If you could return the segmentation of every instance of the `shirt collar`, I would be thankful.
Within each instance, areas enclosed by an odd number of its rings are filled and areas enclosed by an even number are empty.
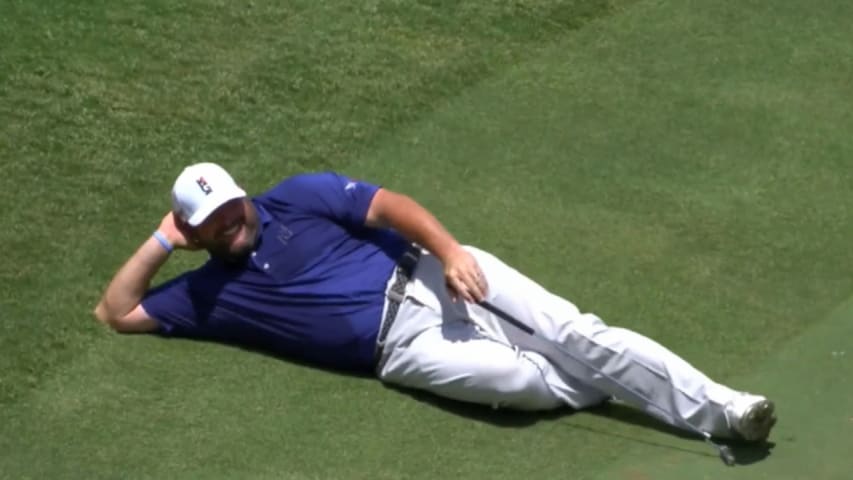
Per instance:
[[[261,205],[257,202],[253,200],[253,203],[258,213],[259,218],[261,226],[265,226],[271,222],[273,218],[271,214]]]

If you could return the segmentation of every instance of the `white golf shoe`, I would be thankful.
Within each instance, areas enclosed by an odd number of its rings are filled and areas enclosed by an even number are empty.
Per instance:
[[[737,396],[727,407],[731,427],[735,434],[744,440],[751,442],[756,442],[766,440],[777,419],[774,412],[775,406],[773,402],[762,396],[743,393]]]

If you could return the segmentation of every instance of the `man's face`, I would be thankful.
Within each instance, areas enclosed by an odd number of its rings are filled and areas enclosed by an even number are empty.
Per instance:
[[[200,225],[194,231],[197,243],[201,247],[209,251],[212,256],[228,261],[235,261],[248,255],[254,246],[259,228],[259,221],[257,212],[254,206],[248,198],[239,198],[227,202],[218,208]]]

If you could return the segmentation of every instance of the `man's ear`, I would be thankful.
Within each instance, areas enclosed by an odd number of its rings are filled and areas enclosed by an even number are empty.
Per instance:
[[[187,235],[191,232],[192,228],[179,214],[173,212],[173,216],[176,227],[183,233]]]

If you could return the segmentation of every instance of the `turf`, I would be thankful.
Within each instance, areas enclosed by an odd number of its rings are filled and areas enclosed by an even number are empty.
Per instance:
[[[434,210],[463,241],[485,247],[604,319],[654,336],[718,379],[742,388],[761,387],[773,393],[784,415],[774,454],[738,472],[804,478],[794,465],[815,466],[821,452],[797,444],[836,438],[850,404],[828,401],[814,429],[805,391],[850,397],[849,383],[836,382],[846,357],[818,357],[828,346],[842,352],[849,308],[826,316],[851,293],[847,184],[853,150],[850,91],[853,66],[848,3],[829,0],[808,3],[669,1],[530,1],[514,2],[309,2],[232,4],[224,2],[4,2],[0,8],[0,138],[3,244],[12,255],[0,268],[0,473],[7,478],[93,477],[178,478],[460,478],[571,477],[654,478],[665,467],[701,478],[717,478],[719,467],[702,444],[660,431],[637,415],[618,409],[568,415],[519,415],[472,408],[384,388],[372,380],[339,375],[215,345],[112,335],[95,325],[89,312],[110,275],[156,225],[168,204],[168,187],[183,163],[204,160],[223,162],[252,192],[303,169],[338,169],[410,193]],[[825,478],[840,478],[849,465],[840,453],[824,468]],[[183,254],[169,263],[161,279],[200,260]],[[815,359],[815,369],[795,368],[798,356]]]
[[[485,5],[373,2],[354,7],[348,2],[255,2],[245,7],[222,2],[109,2],[4,2],[0,8],[0,116],[0,151],[6,168],[0,186],[4,209],[4,224],[18,227],[0,233],[9,249],[29,258],[25,264],[4,264],[1,279],[14,287],[2,289],[7,332],[30,328],[38,334],[1,336],[10,374],[0,385],[0,402],[9,402],[35,385],[44,374],[87,348],[77,348],[96,337],[94,326],[82,319],[109,275],[156,224],[168,206],[168,188],[184,164],[202,160],[222,162],[235,172],[248,189],[259,192],[284,176],[307,169],[345,169],[398,128],[422,116],[458,92],[539,49],[542,42],[616,10],[620,2],[597,0],[557,2],[494,2]]]
[[[685,455],[681,452],[649,448],[639,449],[624,457],[613,467],[593,477],[599,479],[649,478],[671,480],[687,478],[710,479],[843,479],[849,476],[853,463],[849,456],[849,439],[853,426],[853,382],[850,378],[850,339],[853,335],[853,300],[848,300],[820,324],[773,354],[749,372],[748,378],[751,384],[783,400],[780,412],[786,420],[775,431],[772,448],[762,452],[734,445],[734,449],[740,468],[715,468],[714,463],[719,461],[709,448],[706,456],[698,449],[694,455]]]

